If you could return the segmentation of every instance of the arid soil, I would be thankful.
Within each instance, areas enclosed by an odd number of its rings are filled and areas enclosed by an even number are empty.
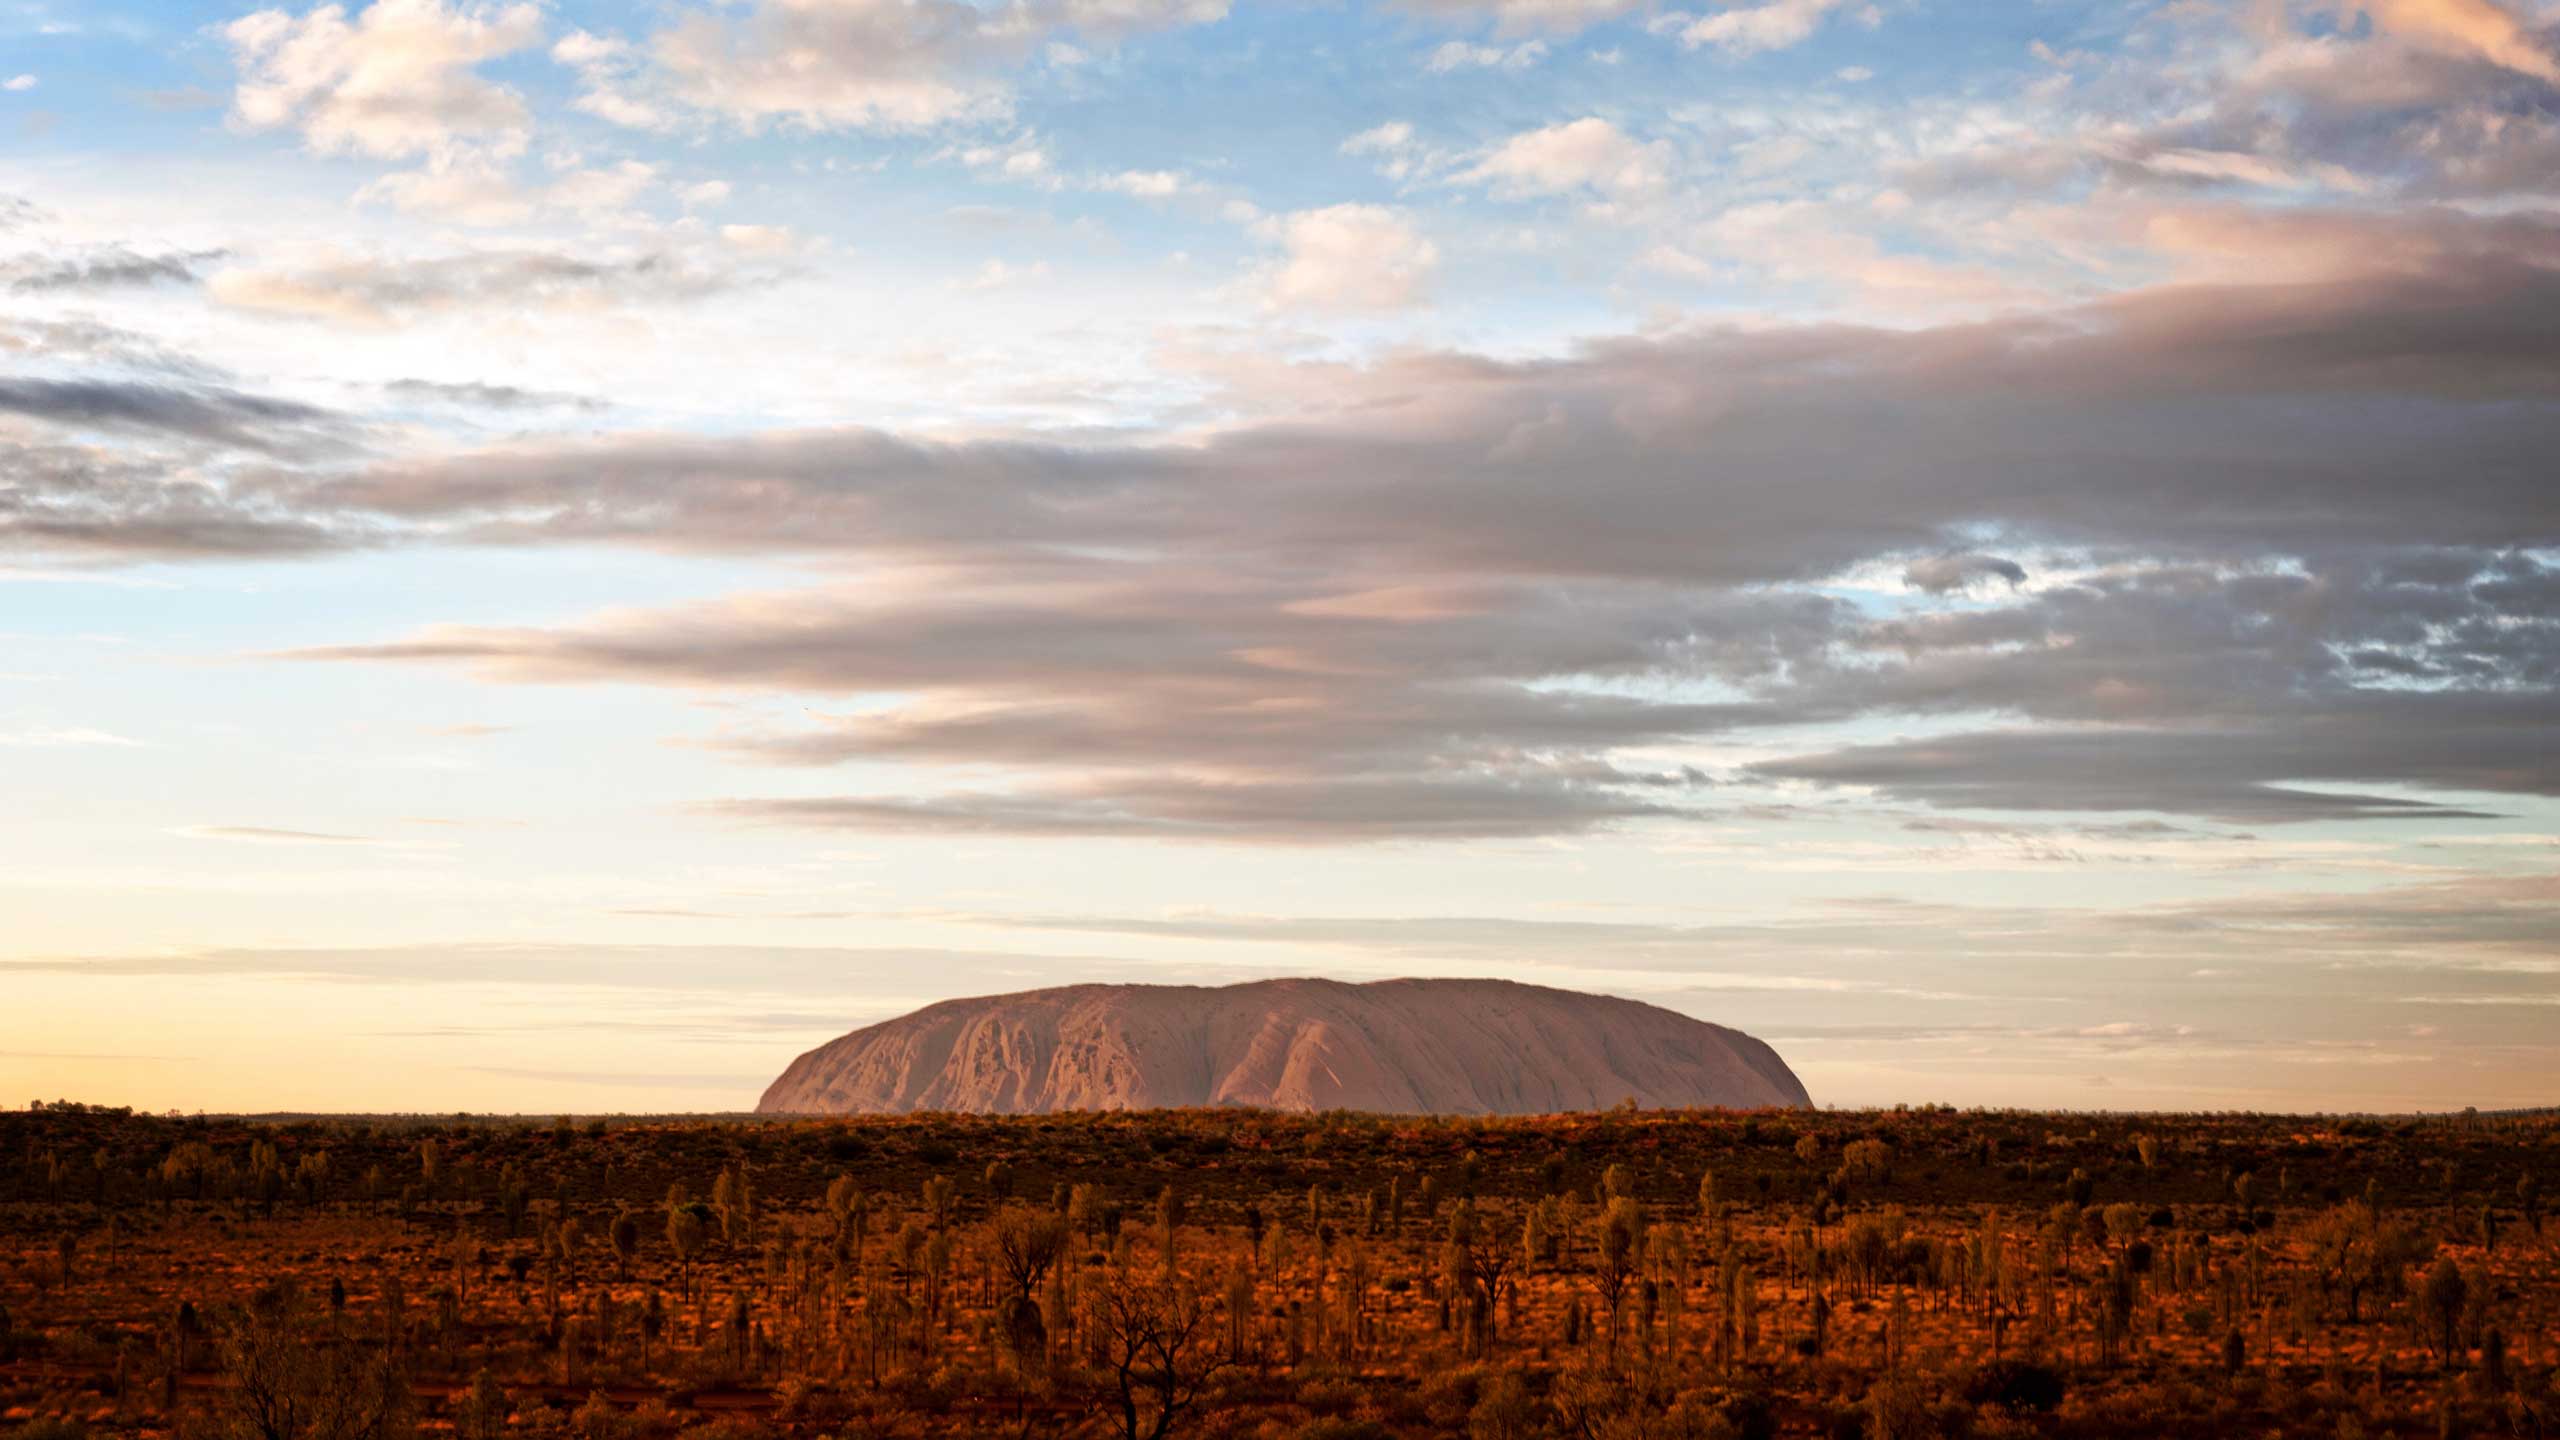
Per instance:
[[[1763,1437],[2548,1436],[2560,1422],[2560,1231],[2541,1213],[2545,1179],[2560,1171],[2560,1120],[2547,1115],[2416,1119],[2125,1117],[1968,1112],[1644,1111],[1468,1119],[1200,1110],[1020,1117],[925,1115],[839,1119],[162,1118],[52,1105],[0,1115],[0,1438],[69,1440],[84,1433],[274,1440],[399,1440],[414,1433],[628,1440],[987,1435],[1523,1440]]]

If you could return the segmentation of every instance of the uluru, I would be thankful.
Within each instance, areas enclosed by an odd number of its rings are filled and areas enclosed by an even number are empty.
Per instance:
[[[1644,1108],[1810,1107],[1804,1086],[1770,1045],[1747,1034],[1630,999],[1487,979],[1397,979],[1360,984],[1289,977],[1224,986],[1090,984],[946,1001],[845,1035],[798,1057],[762,1095],[760,1113],[838,1114],[930,1111],[999,1114],[1217,1106],[1394,1113],[1538,1114],[1605,1108],[1631,1099]]]

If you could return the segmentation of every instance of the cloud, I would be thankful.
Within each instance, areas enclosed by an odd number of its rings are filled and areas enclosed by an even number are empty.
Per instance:
[[[625,210],[659,185],[658,167],[636,160],[623,160],[615,163],[570,170],[551,183],[544,194],[546,202],[557,209],[590,216]]]
[[[1307,916],[1190,912],[1146,916],[1031,914],[970,916],[972,923],[1038,931],[1201,942],[1230,941],[1371,952],[1390,969],[1425,960],[1461,964],[1524,964],[1679,973],[1710,967],[1767,979],[1769,987],[1819,992],[1885,989],[1894,982],[1869,977],[1867,959],[1890,955],[1912,967],[1895,973],[1922,986],[1958,979],[1964,967],[2038,969],[2059,962],[2109,961],[2128,976],[2152,962],[2163,980],[2189,980],[2200,958],[2229,978],[2329,966],[2339,985],[2364,988],[2337,963],[2352,958],[2375,968],[2432,952],[2481,984],[2505,973],[2547,991],[2553,977],[2514,970],[2510,960],[2552,955],[2550,924],[2560,917],[2560,876],[2534,874],[2430,881],[2349,893],[2312,893],[2245,888],[2221,897],[2119,907],[1968,905],[1877,897],[1790,908],[1773,917],[1703,923],[1538,918],[1518,915]],[[2377,974],[2377,984],[2396,985],[2398,976]]]
[[[756,224],[729,224],[719,227],[718,233],[724,243],[733,249],[750,255],[769,256],[785,255],[799,249],[802,243],[800,237],[788,227]]]
[[[1157,914],[1001,914],[964,917],[973,925],[1118,939],[1189,956],[1218,957],[1252,945],[1330,973],[1347,966],[1389,974],[1505,974],[1635,994],[1739,1024],[1781,1045],[1843,1042],[1871,1063],[1911,1064],[1918,1044],[1962,1043],[1972,1063],[2033,1064],[2040,1051],[2186,1061],[2204,1057],[2245,1059],[2263,1077],[2283,1067],[2404,1062],[2411,1005],[2428,1006],[2428,1019],[2471,1027],[2458,1044],[2524,1041],[2511,1079],[2536,1075],[2554,1056],[2531,1011],[2560,1002],[2560,958],[2550,938],[2560,914],[2560,876],[2534,874],[2441,880],[2347,893],[2305,893],[2244,887],[2211,898],[2139,905],[1963,905],[1879,895],[1803,904],[1712,923],[1544,918],[1527,914],[1262,915],[1183,910]],[[2317,984],[2326,1003],[2310,1012],[2300,1003],[2305,984]],[[1794,1061],[1820,1064],[1820,1047]]]
[[[1570,34],[1626,14],[1637,8],[1633,0],[1400,0],[1401,8],[1445,19],[1470,20],[1491,15],[1501,33],[1512,34],[1535,30]]]
[[[1016,265],[1000,260],[985,261],[969,280],[955,283],[956,288],[982,293],[1006,289],[1025,283],[1038,283],[1046,280],[1051,272],[1046,262],[1034,262],[1028,265]]]
[[[395,463],[314,488],[307,503],[440,523],[479,513],[518,537],[818,549],[876,545],[958,556],[992,533],[1032,546],[1330,547],[1350,590],[1382,573],[1649,577],[1727,584],[1813,579],[1883,553],[1906,556],[1952,526],[2005,525],[2047,540],[2249,556],[2357,546],[2541,544],[2560,520],[2529,473],[2560,419],[2542,396],[2560,368],[2560,269],[2469,254],[2438,269],[2305,285],[2170,287],[2040,315],[1913,329],[1706,326],[1595,343],[1559,357],[1500,361],[1460,352],[1403,352],[1362,368],[1310,366],[1251,380],[1267,401],[1289,384],[1284,421],[1248,419],[1197,434],[928,441],[856,428],[718,438],[634,435],[551,449],[503,449],[456,462]],[[1415,237],[1389,213],[1356,206],[1341,229],[1409,254]],[[1304,288],[1326,295],[1320,264]]]
[[[1688,326],[1527,358],[1426,350],[1244,367],[1229,378],[1236,418],[1193,429],[906,435],[867,429],[527,438],[444,456],[245,466],[223,486],[176,490],[21,464],[13,535],[99,547],[129,518],[136,549],[171,547],[193,520],[224,544],[589,543],[802,557],[823,572],[804,586],[529,628],[439,627],[301,652],[309,660],[458,664],[505,683],[634,683],[818,702],[803,727],[735,724],[699,742],[746,761],[796,768],[890,760],[952,781],[874,794],[843,786],[713,802],[716,814],[782,823],[1263,840],[1526,835],[1687,820],[1785,788],[1871,787],[1911,804],[2024,811],[2153,811],[2261,823],[2477,813],[2560,784],[2531,739],[2549,731],[2560,674],[2560,584],[2535,550],[2560,542],[2560,511],[2537,476],[2560,431],[2560,271],[2542,258],[2549,226],[2510,217],[2351,278],[2273,285],[2169,286],[2045,312],[1903,330],[1833,325]],[[1844,599],[1840,584],[1908,572],[1888,603]],[[1689,749],[1749,737],[1755,763],[1698,759]]]
[[[2435,748],[2421,755],[2378,753],[2388,737],[2351,736],[2340,754],[2290,749],[2285,736],[2258,731],[2199,730],[2165,731],[2121,727],[2077,732],[2002,730],[1846,749],[1755,766],[1758,775],[1870,787],[1889,798],[1968,809],[2173,812],[2244,824],[2388,818],[2470,819],[2494,815],[2412,797],[2306,788],[2282,782],[2349,779],[2473,788],[2513,789],[2513,771],[2498,772],[2486,756],[2470,763]],[[2560,720],[2560,707],[2542,706],[2514,720],[2535,725]],[[2545,794],[2560,793],[2555,777],[2539,776],[2530,785]],[[2506,763],[2528,757],[2510,740],[2499,747]]]
[[[13,292],[26,293],[102,290],[168,284],[194,284],[203,265],[226,258],[227,250],[207,250],[146,254],[119,246],[103,246],[61,255],[31,255],[0,264],[0,277]]]
[[[786,1013],[719,1014],[718,1025],[759,1029],[844,1028],[846,1014],[880,1019],[943,997],[911,986],[920,974],[993,992],[1028,965],[1057,965],[1095,976],[1151,976],[1162,968],[1103,957],[982,950],[721,945],[598,945],[487,942],[366,948],[220,948],[142,955],[98,955],[0,961],[0,972],[189,978],[245,976],[305,978],[380,985],[551,985],[682,994],[682,1013],[634,1021],[584,1021],[568,1028],[629,1024],[652,1030],[699,1027],[702,996],[789,994],[802,1006]],[[864,1006],[831,1019],[809,1005],[830,996]]]
[[[1415,137],[1414,127],[1407,121],[1389,121],[1356,134],[1343,142],[1339,150],[1345,154],[1381,153],[1399,150],[1411,145]]]
[[[2125,223],[2124,198],[2265,189],[2366,199],[2380,215],[2430,197],[2548,204],[2560,127],[2548,111],[2560,71],[2549,41],[2513,7],[2488,0],[2349,0],[2337,5],[2186,10],[2168,29],[2189,59],[2170,65],[2094,51],[2039,52],[2051,73],[2028,111],[1918,147],[1896,182],[1916,194],[2042,194],[2088,226]],[[2118,203],[2086,204],[2093,185]],[[2297,31],[2294,10],[2323,22]],[[2264,218],[2281,223],[2288,207],[2268,207]]]
[[[1279,592],[1176,575],[1036,583],[979,574],[930,582],[949,603],[889,602],[880,590],[764,597],[688,614],[635,614],[576,632],[440,630],[403,643],[303,653],[306,659],[470,662],[494,678],[555,683],[620,678],[683,686],[905,692],[913,703],[797,731],[732,733],[710,743],[739,757],[794,768],[868,759],[1000,767],[1025,781],[1004,792],[727,802],[707,809],[727,818],[832,828],[1198,837],[1273,841],[1546,834],[1694,809],[1703,776],[1605,764],[1598,751],[1714,725],[1724,710],[1572,694],[1545,694],[1464,674],[1467,650],[1508,647],[1519,674],[1599,661],[1611,640],[1577,633],[1570,618],[1486,595],[1415,609],[1411,600],[1333,596],[1303,576]],[[1625,644],[1669,646],[1675,618],[1618,614]],[[1768,606],[1764,627],[1818,622],[1822,601]],[[1747,669],[1746,602],[1733,602],[1723,641]],[[1606,601],[1585,595],[1574,602],[1589,617]]]
[[[1385,122],[1349,137],[1339,148],[1341,154],[1373,157],[1377,170],[1389,179],[1403,181],[1444,166],[1451,157],[1418,141],[1414,126],[1409,122],[1398,120]]]
[[[0,378],[0,414],[13,414],[75,431],[106,431],[176,438],[268,453],[284,453],[307,448],[325,438],[337,416],[309,404],[211,386],[185,386],[140,380]]]
[[[636,223],[630,208],[658,185],[657,167],[629,159],[610,165],[567,170],[538,191],[519,185],[507,166],[483,156],[441,157],[419,170],[390,173],[367,184],[356,193],[358,203],[387,203],[397,210],[466,225],[492,227],[517,225],[544,214],[573,216],[588,222],[613,221]]]
[[[1534,66],[1547,56],[1548,48],[1544,42],[1534,39],[1510,46],[1483,45],[1453,40],[1436,47],[1426,62],[1425,69],[1432,74],[1444,74],[1468,69],[1521,70]]]
[[[180,463],[154,454],[112,455],[87,444],[22,443],[0,438],[0,552],[95,562],[291,556],[342,550],[364,542],[363,536],[319,520],[284,512],[235,495],[225,485],[192,479]],[[190,446],[197,438],[180,424],[173,437]],[[170,429],[165,415],[160,425],[140,428],[145,436]],[[282,449],[273,437],[251,449]],[[73,429],[99,422],[67,420]],[[151,396],[134,402],[152,407]]]
[[[256,826],[215,825],[191,827],[177,832],[187,837],[257,844],[290,845],[357,846],[377,845],[383,842],[371,837],[358,835]]]
[[[751,128],[778,121],[814,128],[912,130],[1005,114],[1011,102],[1007,73],[1062,35],[1104,45],[1153,31],[1214,22],[1226,14],[1226,0],[1014,0],[984,7],[955,0],[842,0],[822,6],[790,0],[761,0],[743,14],[694,12],[650,39],[651,80],[676,102]]]
[[[0,353],[40,358],[58,367],[105,367],[201,381],[229,378],[222,370],[137,332],[82,316],[58,319],[0,318]]]
[[[625,39],[577,30],[557,41],[550,52],[552,60],[577,72],[584,85],[572,108],[627,128],[655,131],[671,128],[675,119],[665,105],[642,98],[637,92],[646,84],[643,56]]]
[[[1713,46],[1737,57],[1789,48],[1809,38],[1828,14],[1839,7],[1843,0],[1767,0],[1757,4],[1739,4],[1702,17],[1670,12],[1652,22],[1653,28],[1672,31],[1686,49]]]
[[[1120,837],[1327,844],[1371,841],[1458,840],[1574,833],[1632,819],[1680,816],[1686,807],[1616,792],[1598,776],[1512,774],[1482,778],[1376,779],[1308,783],[1115,780],[1092,794],[1073,790],[995,794],[948,794],[926,798],[838,797],[738,800],[705,803],[701,813],[734,820],[818,829],[1050,837]]]
[[[537,198],[520,187],[504,166],[475,158],[383,175],[361,187],[355,197],[358,204],[384,203],[399,211],[464,225],[496,227],[520,224],[533,218],[539,208]]]
[[[20,73],[0,82],[0,90],[16,93],[22,93],[35,89],[39,83],[38,77],[31,73]]]
[[[1875,715],[2004,712],[2051,726],[1967,732],[1765,761],[1746,769],[1754,779],[1872,787],[1889,798],[1960,809],[2172,812],[2241,823],[2478,816],[2480,809],[2370,787],[2560,795],[2538,740],[2560,717],[2560,600],[2560,580],[2529,561],[2472,556],[2479,573],[2282,575],[2143,570],[2037,594],[2008,607],[1870,621],[1825,598],[1662,593],[1598,583],[1327,595],[1313,574],[1255,587],[1173,569],[1038,582],[954,573],[928,584],[963,601],[785,594],[544,631],[446,629],[394,644],[305,652],[311,659],[468,662],[497,680],[623,682],[910,698],[803,732],[733,734],[712,743],[742,757],[801,767],[864,761],[1001,768],[1033,778],[1022,790],[923,798],[838,797],[714,805],[723,816],[829,827],[1295,840],[1569,832],[1627,820],[1698,815],[1711,806],[1710,776],[1621,758],[1682,739]],[[1585,688],[1606,677],[1673,677],[1738,693],[1719,703],[1628,698]],[[2405,663],[2377,685],[2358,645],[2394,647]],[[2412,670],[2453,682],[2441,691],[2395,689]]]
[[[1589,117],[1513,136],[1494,148],[1459,179],[1490,185],[1499,195],[1562,195],[1587,190],[1614,197],[1639,197],[1658,190],[1665,184],[1672,154],[1668,145],[1638,143],[1605,119]]]
[[[222,28],[241,76],[233,98],[232,118],[247,129],[295,126],[315,151],[391,158],[447,153],[466,143],[506,153],[522,149],[530,129],[529,113],[520,96],[475,74],[476,66],[536,44],[542,35],[542,10],[532,3],[447,3],[443,0],[374,0],[350,18],[343,5],[322,5],[298,17],[279,9],[260,10]]]
[[[442,382],[411,378],[390,381],[382,388],[389,397],[403,403],[445,405],[503,411],[563,408],[594,412],[608,408],[604,402],[587,396],[483,382]]]
[[[592,307],[629,303],[669,303],[695,300],[770,278],[764,274],[706,263],[669,250],[596,258],[533,250],[482,250],[419,258],[354,258],[296,268],[230,269],[213,275],[209,288],[216,301],[237,308],[366,327],[402,326],[445,312],[488,306]]]
[[[2560,718],[2560,603],[2550,591],[2555,573],[2521,555],[2470,554],[2315,560],[2308,573],[2151,568],[2093,577],[1996,610],[1952,612],[1872,625],[1860,639],[1873,651],[1905,656],[1896,666],[1815,681],[1796,702],[1913,711],[1979,706],[2051,723],[2047,728],[1978,730],[1847,747],[1753,766],[1760,776],[1870,787],[1891,798],[1957,808],[2174,812],[2245,823],[2386,817],[2449,818],[2481,814],[2475,806],[2371,787],[2532,795],[2560,794],[2560,773],[2540,756],[2537,737]]]
[[[2002,557],[1970,552],[1957,552],[1925,556],[1914,560],[1906,567],[1903,577],[1906,583],[1935,595],[1968,589],[1990,580],[2003,581],[2013,589],[2027,581],[2027,572],[2019,563]]]
[[[1104,177],[1094,182],[1096,188],[1144,199],[1168,199],[1192,188],[1192,182],[1179,172],[1160,170],[1143,171],[1129,170]]]
[[[1261,272],[1260,289],[1266,305],[1274,309],[1379,310],[1403,308],[1422,303],[1439,262],[1439,249],[1399,210],[1370,204],[1342,204],[1278,216],[1266,224],[1286,252],[1281,260]]]
[[[0,730],[0,748],[92,748],[96,747],[133,748],[144,743],[98,729],[85,727],[62,727],[9,730]]]
[[[2495,0],[2350,0],[2349,7],[2371,16],[2379,28],[2424,44],[2478,57],[2505,69],[2560,87],[2560,65],[2522,17]]]

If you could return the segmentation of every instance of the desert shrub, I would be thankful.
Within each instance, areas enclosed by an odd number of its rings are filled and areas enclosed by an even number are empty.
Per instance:
[[[671,1440],[681,1428],[681,1421],[663,1398],[651,1397],[624,1418],[626,1440]]]
[[[379,1350],[316,1343],[299,1297],[289,1286],[269,1286],[230,1324],[222,1346],[225,1430],[246,1440],[384,1440],[409,1433],[411,1390],[394,1364]]]
[[[1519,1375],[1501,1372],[1481,1385],[1479,1395],[1468,1415],[1466,1431],[1471,1440],[1525,1440],[1536,1431],[1536,1410]]]
[[[1964,1397],[1976,1405],[1995,1405],[2011,1411],[2051,1412],[2062,1403],[2066,1387],[2060,1373],[2047,1366],[2022,1360],[2004,1360],[1979,1367],[1968,1380]]]
[[[1479,1372],[1472,1367],[1437,1371],[1423,1380],[1420,1396],[1424,1410],[1436,1427],[1452,1432],[1463,1424],[1478,1402],[1483,1380]]]
[[[743,1417],[726,1416],[710,1419],[681,1431],[682,1440],[770,1440],[771,1432],[759,1422]]]
[[[1905,1376],[1886,1377],[1869,1389],[1866,1406],[1866,1440],[1931,1440],[1937,1432],[1927,1399],[1916,1382]]]
[[[1324,1417],[1309,1421],[1294,1432],[1294,1440],[1396,1440],[1394,1434],[1383,1426],[1371,1420],[1337,1417]]]
[[[1717,1440],[1774,1440],[1778,1433],[1777,1410],[1770,1398],[1755,1391],[1725,1396],[1708,1404],[1710,1420],[1704,1431]]]
[[[1365,1391],[1355,1383],[1346,1379],[1319,1377],[1304,1381],[1298,1388],[1298,1402],[1319,1416],[1340,1415],[1355,1409],[1365,1397]]]

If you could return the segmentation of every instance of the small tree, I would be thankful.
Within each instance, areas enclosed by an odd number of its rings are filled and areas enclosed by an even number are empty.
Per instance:
[[[1000,1210],[993,1223],[992,1247],[999,1271],[1010,1285],[1014,1296],[1027,1305],[1032,1302],[1048,1270],[1064,1252],[1069,1236],[1064,1218],[1052,1211],[1009,1203]]]
[[[824,1206],[833,1227],[835,1249],[840,1253],[845,1253],[849,1233],[858,1236],[854,1229],[855,1216],[864,1209],[862,1190],[849,1173],[840,1173],[830,1183],[824,1196]]]
[[[2450,1257],[2439,1257],[2426,1275],[2419,1292],[2420,1309],[2430,1326],[2430,1339],[2442,1364],[2450,1367],[2459,1351],[2458,1331],[2468,1294],[2468,1285],[2460,1269]]]
[[[262,1294],[228,1329],[221,1354],[227,1384],[222,1398],[230,1431],[243,1440],[388,1440],[408,1433],[411,1392],[407,1381],[385,1351],[366,1346],[316,1344],[307,1336],[300,1303],[289,1291]]]
[[[1166,1440],[1186,1414],[1196,1407],[1212,1380],[1229,1363],[1212,1341],[1217,1332],[1210,1307],[1169,1271],[1145,1276],[1124,1265],[1111,1266],[1097,1278],[1092,1310],[1093,1340],[1117,1404],[1124,1440]]]
[[[676,1253],[680,1263],[680,1295],[690,1300],[690,1267],[694,1258],[705,1246],[708,1234],[709,1208],[697,1202],[687,1202],[670,1209],[666,1233],[670,1246]]]
[[[564,1280],[573,1287],[576,1282],[576,1262],[578,1252],[586,1237],[582,1222],[575,1216],[564,1217],[554,1235],[556,1252],[562,1266]]]
[[[1628,1196],[1618,1196],[1596,1218],[1596,1252],[1591,1279],[1608,1314],[1607,1352],[1614,1361],[1619,1335],[1621,1314],[1627,1283],[1644,1265],[1645,1229],[1637,1203]]]
[[[618,1278],[628,1279],[630,1262],[637,1254],[640,1242],[640,1231],[636,1218],[626,1209],[617,1215],[609,1230],[609,1239],[616,1256]]]

